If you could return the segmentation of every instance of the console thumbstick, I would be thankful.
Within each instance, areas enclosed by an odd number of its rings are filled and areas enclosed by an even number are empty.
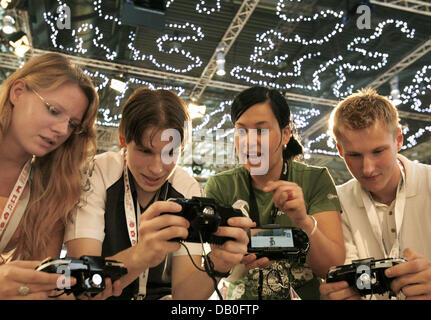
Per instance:
[[[370,288],[371,283],[371,279],[369,274],[367,273],[362,273],[359,277],[360,280],[365,288]]]
[[[101,276],[98,274],[94,274],[91,279],[90,283],[92,287],[100,287],[100,284],[101,286],[103,280]]]

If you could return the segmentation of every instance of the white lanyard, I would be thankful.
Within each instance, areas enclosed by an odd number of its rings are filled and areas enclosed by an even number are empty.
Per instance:
[[[397,191],[395,201],[395,206],[394,211],[397,236],[393,244],[392,248],[387,248],[383,238],[382,227],[380,224],[377,214],[376,209],[369,192],[361,192],[362,197],[372,229],[376,239],[380,239],[379,245],[386,258],[392,257],[393,258],[399,258],[402,252],[401,243],[400,239],[406,199],[406,181],[403,169],[401,164],[399,162],[401,174],[401,180],[397,187]]]
[[[397,191],[396,197],[395,208],[394,212],[395,216],[396,232],[397,236],[391,249],[389,253],[389,257],[398,258],[402,256],[402,252],[403,248],[401,246],[401,232],[403,220],[405,204],[406,202],[406,195],[407,191],[406,184],[406,179],[402,165],[399,161],[401,173],[401,180],[398,186]]]
[[[125,192],[124,195],[124,206],[127,225],[129,237],[131,242],[132,246],[136,245],[139,237],[138,231],[139,225],[139,219],[141,214],[140,207],[138,200],[136,200],[137,212],[137,220],[135,214],[135,208],[133,203],[133,199],[131,191],[129,176],[128,177],[127,157],[126,150],[124,150],[123,155],[123,172]],[[146,293],[146,285],[147,285],[149,269],[146,269],[139,277],[139,289],[138,293],[141,297],[145,297]],[[158,196],[157,192],[156,199]]]
[[[24,166],[13,189],[11,193],[0,217],[0,253],[2,253],[4,249],[7,245],[10,239],[16,230],[21,219],[27,206],[29,198],[29,193],[19,202],[30,176],[31,168],[31,160],[29,160]]]

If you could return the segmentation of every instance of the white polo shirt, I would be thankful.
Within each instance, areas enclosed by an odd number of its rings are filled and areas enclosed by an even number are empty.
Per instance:
[[[404,201],[400,201],[400,193],[398,192],[393,206],[383,210],[387,211],[386,223],[380,218],[375,205],[356,179],[351,180],[337,188],[338,195],[342,206],[342,214],[343,232],[346,249],[346,264],[350,264],[352,260],[362,259],[372,257],[378,259],[400,256],[405,248],[411,248],[431,261],[431,166],[414,162],[401,155],[397,155],[405,169],[405,190]],[[392,238],[393,243],[398,242],[397,246],[390,247],[381,239]],[[388,219],[389,212],[392,212],[394,220]],[[393,236],[383,235],[389,231]],[[389,249],[385,251],[385,245]]]

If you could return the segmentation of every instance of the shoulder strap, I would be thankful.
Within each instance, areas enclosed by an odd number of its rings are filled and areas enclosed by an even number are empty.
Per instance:
[[[250,197],[249,195],[250,214],[250,218],[255,222],[257,226],[261,226],[259,212],[256,199],[252,183],[251,173],[248,174],[249,178],[249,191]],[[280,176],[280,180],[283,180],[288,181],[288,162],[287,160],[282,163],[284,164],[283,165],[282,170]],[[274,205],[273,206],[271,210],[271,211],[272,222],[273,224],[277,214],[277,207],[276,209]]]

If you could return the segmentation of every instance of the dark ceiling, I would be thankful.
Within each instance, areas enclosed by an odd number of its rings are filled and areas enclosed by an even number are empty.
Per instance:
[[[170,0],[164,2],[165,14],[148,14],[140,23],[152,26],[134,26],[120,23],[126,0],[85,0],[71,1],[49,0],[29,0],[20,6],[27,14],[35,54],[50,51],[60,51],[74,57],[92,76],[99,89],[101,104],[99,123],[101,129],[100,150],[108,150],[115,141],[115,127],[118,123],[121,106],[134,89],[142,85],[171,88],[188,102],[198,83],[204,82],[205,88],[200,93],[198,102],[205,104],[207,117],[193,120],[193,128],[202,130],[207,141],[215,141],[216,128],[228,130],[233,127],[229,117],[229,101],[241,90],[254,84],[262,84],[278,88],[287,96],[302,141],[311,157],[308,162],[329,167],[341,176],[336,181],[346,180],[349,176],[341,160],[334,156],[336,151],[332,142],[325,133],[327,116],[336,102],[351,92],[370,85],[386,96],[391,96],[390,79],[398,76],[402,103],[398,106],[405,129],[405,152],[424,162],[431,163],[431,155],[424,152],[430,148],[417,149],[422,145],[426,145],[430,137],[431,126],[431,32],[431,1],[421,1],[430,7],[402,5],[395,9],[380,4],[386,1],[294,0],[244,0],[249,6],[258,3],[245,22],[236,17],[244,1],[236,0]],[[225,64],[226,76],[212,74],[206,78],[215,51],[233,22],[241,24],[236,30],[234,40],[230,40]],[[62,4],[71,9],[70,29],[59,29],[57,21]],[[122,79],[127,82],[128,89],[120,94],[108,87],[111,78]],[[357,5],[366,5],[370,10],[370,28],[360,29],[357,22],[366,22],[364,12],[356,13]],[[199,156],[213,152],[216,148],[206,147],[205,142],[197,147],[193,154]],[[134,1],[141,8],[149,5],[152,1]],[[208,165],[208,169],[220,170],[230,166]],[[231,141],[231,133],[224,141],[226,147]]]

